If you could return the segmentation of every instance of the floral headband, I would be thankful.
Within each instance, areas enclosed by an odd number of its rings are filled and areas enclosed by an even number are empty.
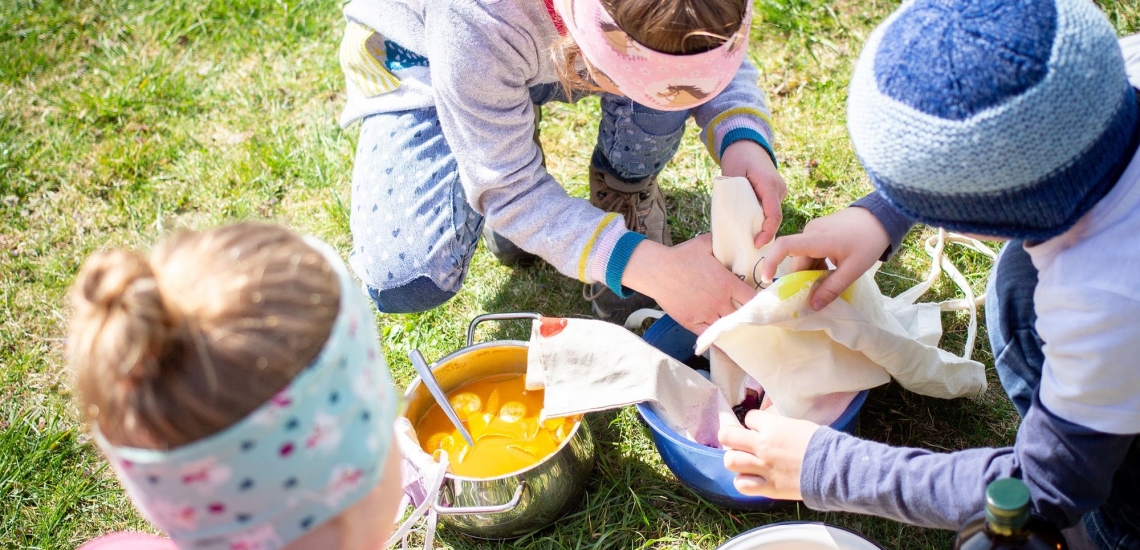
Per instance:
[[[556,9],[578,46],[597,72],[603,73],[595,77],[608,79],[626,96],[638,103],[658,110],[675,111],[690,109],[710,100],[722,91],[733,79],[745,55],[752,13],[751,1],[746,2],[746,10],[740,28],[723,44],[707,52],[685,55],[667,54],[653,50],[637,42],[616,24],[599,0],[554,0]]]
[[[169,451],[114,446],[96,431],[94,437],[138,509],[179,547],[208,550],[269,550],[281,548],[355,503],[379,483],[393,438],[393,425],[398,403],[368,305],[338,255],[325,243],[307,237],[305,242],[322,253],[337,272],[340,284],[340,309],[327,342],[312,363],[274,397],[234,425],[214,435]]]

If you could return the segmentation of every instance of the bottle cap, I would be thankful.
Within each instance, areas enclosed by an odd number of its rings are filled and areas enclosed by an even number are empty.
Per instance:
[[[991,482],[986,488],[986,520],[995,528],[1000,531],[1007,531],[1020,528],[1029,520],[1030,492],[1022,480],[1015,478],[1003,478]]]

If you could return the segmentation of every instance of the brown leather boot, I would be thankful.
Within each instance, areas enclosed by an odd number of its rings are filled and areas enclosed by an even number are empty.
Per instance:
[[[670,246],[672,242],[668,229],[664,197],[658,185],[656,176],[651,176],[634,183],[626,183],[612,175],[591,166],[589,170],[590,198],[591,204],[607,212],[616,212],[623,215],[628,229],[645,235],[650,240]]]
[[[606,212],[615,212],[622,215],[629,230],[646,235],[648,239],[670,246],[672,242],[668,227],[664,198],[654,175],[634,183],[626,183],[608,173],[591,166],[589,170],[590,203]],[[638,292],[626,299],[620,298],[603,283],[584,284],[583,297],[590,302],[593,313],[600,319],[617,324],[624,324],[629,315],[640,308],[657,308],[656,301]]]

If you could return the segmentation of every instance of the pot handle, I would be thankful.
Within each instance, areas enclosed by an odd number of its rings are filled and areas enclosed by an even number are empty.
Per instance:
[[[541,319],[542,314],[534,312],[519,312],[515,313],[495,313],[485,314],[475,317],[470,324],[467,333],[467,347],[471,347],[474,343],[475,329],[481,322],[492,320],[510,320],[529,319],[536,320]]]
[[[456,507],[447,506],[440,503],[438,499],[433,503],[433,508],[439,515],[470,515],[493,514],[505,512],[509,511],[517,507],[521,500],[523,492],[527,484],[525,480],[521,480],[518,484],[510,501],[504,504],[497,505]]]

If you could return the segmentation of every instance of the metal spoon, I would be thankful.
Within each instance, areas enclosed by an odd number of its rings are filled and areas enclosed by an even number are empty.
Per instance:
[[[474,441],[448,400],[446,394],[440,386],[423,355],[418,349],[413,349],[409,355],[411,362],[417,371],[421,379],[445,414],[470,447],[474,448]]]

